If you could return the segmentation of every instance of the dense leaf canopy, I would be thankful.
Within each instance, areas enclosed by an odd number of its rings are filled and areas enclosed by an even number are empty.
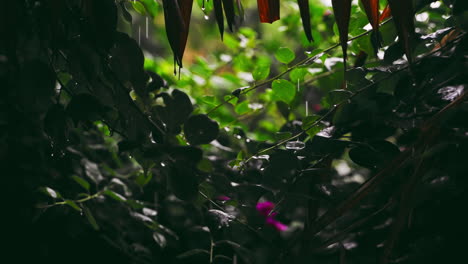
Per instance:
[[[467,60],[468,0],[359,0],[281,0],[16,0],[2,3],[0,22],[0,166],[5,197],[8,240],[14,263],[185,263],[412,263],[459,263],[465,256],[463,239],[468,235],[465,207],[468,200],[468,127]]]

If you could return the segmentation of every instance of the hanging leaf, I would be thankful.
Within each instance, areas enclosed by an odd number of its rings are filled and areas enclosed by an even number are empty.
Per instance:
[[[381,46],[380,36],[379,31],[379,0],[361,0],[362,3],[364,7],[365,12],[371,25],[373,29],[373,32],[371,32],[371,41],[374,51],[375,54],[377,54],[378,50]]]
[[[365,12],[372,27],[375,32],[378,32],[379,24],[379,0],[361,0],[365,10]]]
[[[225,12],[226,18],[228,25],[230,31],[233,32],[233,27],[235,16],[234,8],[234,4],[233,0],[222,0],[223,2],[223,7]]]
[[[216,19],[218,26],[219,31],[221,36],[221,40],[223,40],[224,26],[224,19],[222,5],[222,0],[213,0],[214,11]]]
[[[312,36],[311,29],[310,17],[309,0],[298,0],[298,3],[302,21],[304,31],[308,40],[310,42],[314,41]]]
[[[280,9],[279,4],[280,6],[279,0],[257,0],[259,14],[261,23],[272,23],[280,18]]]
[[[413,8],[412,1],[402,0],[388,0],[389,5],[392,12],[393,19],[398,33],[399,41],[402,45],[409,62],[412,63],[413,59],[412,53],[412,49],[414,40],[414,13]]]
[[[342,47],[343,53],[343,58],[346,65],[347,53],[347,48],[348,34],[350,17],[352,0],[332,0],[332,4],[336,21],[338,28],[340,36],[340,43]]]
[[[384,21],[386,19],[391,17],[392,16],[391,11],[391,10],[388,4],[387,5],[380,16],[379,21],[380,23]]]
[[[163,0],[164,15],[165,19],[166,29],[166,33],[168,37],[171,48],[173,50],[175,63],[181,68],[183,67],[182,59],[186,45],[189,29],[191,14],[192,10],[193,0]],[[175,74],[175,68],[174,71]]]
[[[244,9],[240,0],[236,0],[236,6],[238,14],[238,20],[239,18],[238,22],[239,26],[244,20]]]

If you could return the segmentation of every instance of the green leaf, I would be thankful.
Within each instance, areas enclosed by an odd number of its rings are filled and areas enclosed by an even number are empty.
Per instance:
[[[197,167],[199,170],[204,172],[209,173],[213,171],[213,167],[210,160],[206,159],[202,159],[199,163],[198,161]]]
[[[127,199],[123,196],[111,190],[108,189],[104,191],[104,194],[117,201],[121,202],[125,202]]]
[[[313,123],[317,121],[320,117],[319,115],[312,115],[305,117],[302,122],[302,129],[305,130],[310,127]]]
[[[60,193],[49,187],[45,187],[41,188],[41,191],[50,197],[55,199],[60,198],[61,198],[61,197]]]
[[[305,76],[308,72],[306,68],[295,68],[289,73],[290,79],[293,83],[300,82],[302,82],[303,81]]]
[[[144,5],[138,1],[132,1],[132,5],[134,10],[140,14],[142,15],[146,15],[146,11]]]
[[[84,214],[88,221],[95,230],[98,231],[100,228],[96,221],[96,220],[93,215],[89,208],[83,205],[83,210]]]
[[[281,100],[290,103],[292,102],[296,94],[296,88],[292,83],[288,81],[283,79],[281,79],[273,81],[272,85],[272,89],[274,93],[274,97],[278,100]]]
[[[275,138],[278,142],[279,141],[285,140],[291,137],[292,135],[292,133],[290,132],[279,132],[275,133]]]
[[[322,102],[324,107],[331,107],[338,104],[342,103],[342,102],[347,100],[351,97],[353,93],[349,92],[351,91],[341,89],[337,89],[330,92],[328,94],[324,99]]]
[[[240,115],[247,113],[251,110],[250,109],[248,105],[248,101],[244,101],[240,103],[235,106],[235,112]]]
[[[76,182],[81,186],[88,191],[90,190],[90,184],[84,179],[78,176],[74,175],[73,174],[72,179]]]
[[[293,51],[288,48],[284,47],[282,47],[278,49],[275,54],[276,59],[281,62],[287,64],[291,62],[295,59],[295,55]]]
[[[79,212],[83,211],[82,210],[74,201],[70,200],[66,200],[65,203],[71,207]]]
[[[260,81],[265,79],[269,76],[270,72],[270,68],[271,62],[268,57],[260,57],[257,62],[255,67],[252,73],[252,75],[255,81]]]

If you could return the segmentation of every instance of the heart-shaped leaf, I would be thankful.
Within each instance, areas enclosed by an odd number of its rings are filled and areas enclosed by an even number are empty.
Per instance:
[[[208,144],[213,140],[217,138],[219,131],[219,127],[218,123],[208,118],[208,116],[203,114],[195,115],[190,117],[187,121],[184,126],[184,133],[186,138],[189,143],[193,145],[204,144]]]

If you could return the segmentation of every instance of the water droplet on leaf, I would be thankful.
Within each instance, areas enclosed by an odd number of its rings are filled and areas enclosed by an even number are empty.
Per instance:
[[[286,149],[295,150],[300,150],[305,148],[305,143],[301,141],[290,141],[285,143],[287,144],[285,145]]]

